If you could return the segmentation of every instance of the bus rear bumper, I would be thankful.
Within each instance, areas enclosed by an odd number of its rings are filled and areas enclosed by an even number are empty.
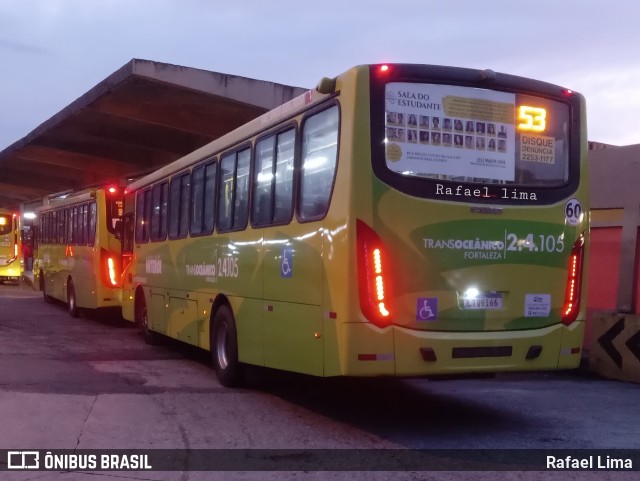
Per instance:
[[[350,349],[343,363],[343,375],[356,376],[388,375],[405,377],[420,376],[547,370],[575,368],[579,366],[584,332],[584,322],[577,321],[569,326],[558,324],[534,330],[485,332],[480,333],[419,331],[396,326],[385,329],[379,329],[366,323],[350,324],[345,325],[346,335]]]
[[[8,266],[4,265],[0,266],[0,282],[19,282],[22,276],[22,270],[19,263],[14,263]]]

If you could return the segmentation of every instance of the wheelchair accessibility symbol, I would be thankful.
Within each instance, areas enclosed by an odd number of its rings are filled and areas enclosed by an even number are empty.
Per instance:
[[[282,253],[281,262],[281,277],[286,278],[291,278],[293,274],[293,250],[290,248],[285,248]]]
[[[416,321],[433,321],[437,320],[438,314],[438,298],[417,298],[416,317]]]

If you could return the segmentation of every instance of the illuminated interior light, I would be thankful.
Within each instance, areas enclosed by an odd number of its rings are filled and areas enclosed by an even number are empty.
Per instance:
[[[306,159],[303,166],[304,170],[315,170],[321,167],[328,162],[328,161],[327,157],[321,156],[316,156],[318,157],[314,157]]]
[[[257,176],[257,181],[261,183],[271,181],[273,178],[273,174],[271,173],[264,173],[260,172]]]

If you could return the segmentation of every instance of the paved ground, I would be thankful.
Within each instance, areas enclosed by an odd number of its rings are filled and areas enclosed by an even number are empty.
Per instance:
[[[250,387],[231,391],[217,384],[205,353],[170,342],[160,346],[146,346],[132,325],[113,316],[71,319],[62,305],[45,303],[40,293],[23,284],[19,287],[0,285],[0,449],[306,449],[376,449],[493,448],[505,458],[508,448],[526,449],[627,448],[640,449],[640,419],[637,415],[638,386],[572,373],[506,375],[490,380],[428,382],[424,380],[325,380],[261,370],[252,370]],[[182,480],[235,479],[318,479],[373,480],[399,479],[490,480],[579,479],[639,479],[638,473],[530,472],[497,473],[359,472],[352,473],[312,472],[206,473],[190,471],[166,472],[63,472],[0,473],[0,479]]]

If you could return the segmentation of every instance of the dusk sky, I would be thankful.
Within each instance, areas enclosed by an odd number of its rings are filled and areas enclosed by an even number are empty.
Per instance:
[[[0,0],[0,151],[13,144],[133,58],[151,60],[302,87],[313,87],[322,76],[334,76],[354,65],[383,62],[405,62],[489,69],[555,83],[582,93],[587,99],[589,140],[619,145],[640,144],[640,61],[636,50],[640,45],[640,29],[637,24],[637,0],[600,1],[541,0],[533,2],[506,0],[394,0],[326,0],[312,3],[302,0],[236,0],[230,3],[214,0]]]

